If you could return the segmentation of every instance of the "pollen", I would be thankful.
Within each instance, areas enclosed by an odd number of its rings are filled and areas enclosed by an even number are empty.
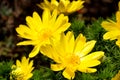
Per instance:
[[[51,35],[52,31],[45,29],[41,31],[38,37],[40,39],[43,41],[45,41],[49,39]]]
[[[75,66],[76,65],[80,64],[80,57],[76,55],[75,55],[68,56],[68,57],[67,61],[68,59],[67,63],[68,63]]]

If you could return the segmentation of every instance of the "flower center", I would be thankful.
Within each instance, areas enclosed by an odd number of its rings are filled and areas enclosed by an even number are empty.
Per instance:
[[[51,35],[52,31],[48,29],[47,31],[47,29],[43,29],[40,33],[39,38],[40,36],[40,40],[45,41],[49,39]]]
[[[69,64],[73,66],[78,66],[76,65],[80,64],[80,57],[76,55],[71,55],[69,56],[68,56],[67,60],[67,64]]]

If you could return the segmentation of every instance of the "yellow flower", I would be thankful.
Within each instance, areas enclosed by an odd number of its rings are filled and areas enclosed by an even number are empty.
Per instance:
[[[89,54],[88,54],[93,48],[96,42],[96,41],[93,40],[91,41],[86,42],[86,38],[81,34],[79,34],[79,36],[75,39],[77,40],[74,40],[74,36],[72,32],[68,32],[67,34],[66,32],[66,36],[64,33],[62,34],[59,42],[54,44],[54,43],[53,41],[51,45],[42,46],[41,49],[40,49],[43,54],[52,59],[57,63],[55,64],[51,64],[51,69],[55,71],[64,70],[63,73],[62,73],[65,78],[69,79],[73,79],[75,76],[75,71],[78,71],[76,70],[87,73],[92,73],[97,71],[96,68],[92,68],[94,67],[100,64],[100,63],[99,59],[104,56],[104,52],[103,51],[99,51],[93,52]]]
[[[51,2],[47,1],[49,0],[43,0],[45,1],[37,5],[41,8],[44,9],[46,9],[47,8],[51,10],[52,12],[55,8],[56,10],[57,8],[58,14],[63,13],[68,15],[69,14],[79,10],[84,7],[83,6],[84,1],[80,0],[73,0],[72,2],[69,0],[60,0],[59,2],[56,0],[51,0]]]
[[[41,18],[38,14],[39,13],[35,12],[33,13],[33,17],[27,16],[26,19],[27,23],[27,27],[26,25],[21,25],[17,28],[16,29],[16,30],[20,37],[27,39],[28,40],[19,43],[16,45],[33,45],[34,47],[34,48],[29,55],[29,57],[33,57],[38,54],[40,46],[45,44],[49,44],[50,43],[49,41],[50,39],[54,39],[57,38],[60,33],[63,32],[68,29],[69,26],[70,28],[70,23],[68,21],[68,16],[63,16],[65,15],[61,14],[58,16],[57,17],[57,12],[58,11],[54,10],[51,15],[51,12],[47,9],[43,12],[42,19]]]
[[[120,80],[120,71],[115,75],[116,76],[111,79],[112,80]]]
[[[29,63],[29,58],[23,57],[22,58],[21,63],[18,59],[16,62],[16,65],[13,65],[12,68],[13,69],[11,73],[11,77],[10,75],[11,80],[15,79],[16,80],[27,80],[32,77],[33,74],[30,72],[35,68],[31,66],[33,66],[33,61],[30,61]]]
[[[112,21],[113,20],[104,21],[101,23],[102,27],[107,31],[109,32],[107,32],[103,35],[103,39],[107,39],[106,40],[108,39],[113,40],[117,39],[116,43],[120,48],[120,1],[119,4],[119,11],[116,12],[116,22]]]
[[[47,8],[51,11],[53,11],[56,7],[57,9],[58,4],[59,5],[58,1],[54,0],[50,0],[52,1],[50,2],[47,0],[43,0],[45,1],[37,5],[39,6],[39,7],[43,9]]]

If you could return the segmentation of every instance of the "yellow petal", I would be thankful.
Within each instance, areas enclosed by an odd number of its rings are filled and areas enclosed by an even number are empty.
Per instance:
[[[108,23],[108,21],[103,21],[101,24],[104,29],[108,31],[111,31],[118,30],[118,28],[116,24],[116,23],[111,20],[110,19]]]
[[[30,31],[30,27],[29,29],[26,25],[18,25],[20,26],[16,28],[16,30],[20,37],[22,37],[28,39],[33,39],[34,38],[33,35],[34,37],[35,32],[31,30]],[[34,34],[32,34],[33,32]],[[30,36],[31,36],[31,37],[30,38]]]
[[[104,56],[104,52],[102,51],[98,51],[91,53],[88,55],[80,59],[82,61],[96,60],[95,59],[97,60]]]
[[[16,44],[19,45],[35,45],[37,43],[33,41],[23,41]]]
[[[53,4],[57,6],[59,5],[57,4],[59,4],[57,0],[51,0],[51,4]]]
[[[57,50],[56,51],[54,46],[53,48],[54,44],[53,46],[49,45],[43,45],[45,46],[41,46],[40,49],[41,53],[46,56],[54,60],[55,62],[60,63],[61,63],[60,57],[62,56],[59,54],[61,52],[60,49],[58,53]]]
[[[78,55],[81,57],[82,57],[89,53],[93,48],[96,42],[95,40],[90,40],[92,41],[88,41],[84,46],[80,54]]]
[[[67,55],[67,46],[68,48],[67,43],[66,37],[64,33],[61,33],[60,41],[57,41],[59,42],[53,45],[55,46],[53,46],[58,54],[61,56],[59,57],[63,57]]]
[[[117,30],[115,31],[106,32],[103,36],[103,39],[107,39],[105,40],[109,39],[113,40],[117,38],[119,35],[120,31]]]
[[[70,80],[74,78],[75,76],[75,71],[73,70],[68,69],[70,68],[65,68],[65,69],[62,74],[64,77]]]
[[[66,36],[63,31],[62,35],[61,33],[61,37],[59,43],[58,41],[58,46],[56,43],[55,46],[56,44],[55,50],[56,48],[56,52],[57,50],[59,54],[63,57],[69,55],[73,53],[74,45],[74,37],[73,32],[70,32],[70,31],[66,33]]]
[[[51,45],[43,45],[45,46],[41,46],[40,49],[41,53],[46,56],[52,59],[53,59],[52,55],[54,54],[55,56],[55,51]],[[56,56],[57,58],[57,55]]]
[[[61,64],[57,63],[59,64],[51,64],[51,69],[54,71],[59,71],[64,69],[65,67]]]
[[[56,43],[54,43],[53,47],[54,47],[56,51],[59,55],[61,57],[63,57],[69,55],[73,53],[74,45],[74,36],[72,32],[67,32],[66,35],[63,33],[65,32],[61,33],[61,35],[60,40]]]
[[[84,68],[90,67],[94,67],[100,64],[100,61],[96,60],[87,60],[89,61],[85,60],[87,61],[81,61],[80,66]],[[89,63],[88,64],[88,62],[89,62]]]
[[[119,26],[120,23],[120,10],[116,12],[116,20],[117,20],[118,26]],[[120,28],[120,27],[119,27]]]
[[[76,11],[77,3],[76,5],[77,1],[73,1],[66,7],[68,8],[67,11],[69,13]]]
[[[116,46],[117,44],[120,48],[120,38],[118,38],[116,42]]]
[[[41,46],[35,46],[31,52],[29,54],[30,59],[31,58],[35,56],[39,53],[40,47]]]
[[[29,64],[27,65],[29,65],[29,69],[33,66],[33,60],[31,60]],[[33,69],[30,70],[31,72],[32,70]]]
[[[26,66],[30,65],[29,64],[29,58],[26,58],[25,56],[23,57],[22,58],[21,62],[23,67]]]
[[[41,5],[38,5],[39,7],[43,9],[48,8],[50,8],[50,2],[47,0],[43,0],[45,1],[39,4]]]
[[[26,80],[32,77],[33,75],[34,74],[30,73],[26,76]]]
[[[74,52],[75,53],[78,55],[79,55],[84,46],[86,42],[86,38],[81,34],[79,34],[75,41],[75,45]]]
[[[80,0],[79,0],[77,1],[73,1],[69,4],[68,4],[67,8],[67,12],[70,13],[77,11],[83,7],[83,5],[81,5],[85,2]]]
[[[26,19],[27,24],[31,30],[36,30],[36,28],[34,28],[38,25],[34,24],[34,20],[33,17],[29,16],[27,16]]]
[[[97,71],[97,69],[93,68],[87,68],[87,73],[93,73]]]
[[[45,10],[46,8],[50,10],[51,11],[52,11],[57,8],[58,4],[59,3],[55,0],[51,0],[51,2],[47,1],[49,0],[43,0],[45,1],[37,5],[39,6],[39,7]]]
[[[97,69],[93,68],[83,68],[79,67],[78,70],[79,71],[87,73],[93,73],[97,71]]]
[[[16,60],[16,66],[21,66],[21,62],[18,60]]]
[[[65,6],[61,0],[60,0],[59,4],[57,8],[59,12],[60,13],[66,12],[65,11],[66,7]]]
[[[66,23],[61,26],[56,30],[55,31],[54,35],[55,34],[60,34],[60,33],[65,31],[69,28],[71,24],[70,23]]]
[[[67,5],[71,2],[68,0],[60,0],[61,3],[66,7],[67,7]]]
[[[66,36],[67,42],[66,46],[67,44],[67,50],[66,48],[67,53],[73,53],[74,45],[74,37],[73,32],[69,31],[70,32],[67,32]]]
[[[57,10],[55,9],[52,13],[52,15],[50,21],[51,26],[52,28],[56,20],[57,16]]]
[[[68,17],[66,17],[62,14],[60,14],[57,19],[54,25],[55,29],[59,28],[60,27],[62,26],[60,25],[66,24],[64,23],[68,22]]]
[[[118,3],[119,10],[120,12],[120,0]]]
[[[25,32],[29,33],[30,32],[30,28],[29,28],[25,25],[18,25],[20,26],[16,28],[16,30],[19,34],[23,34]]]
[[[49,1],[48,0],[44,0],[45,3],[48,4],[49,4]]]
[[[49,4],[51,3],[47,0],[44,0],[45,4]]]
[[[48,23],[50,19],[51,15],[50,11],[47,9],[45,9],[42,16],[43,23],[47,28],[46,24],[47,25],[51,23]]]
[[[42,26],[43,28],[41,18],[37,12],[33,12],[34,25],[37,25],[35,26],[36,28],[35,27],[36,31],[40,29]]]

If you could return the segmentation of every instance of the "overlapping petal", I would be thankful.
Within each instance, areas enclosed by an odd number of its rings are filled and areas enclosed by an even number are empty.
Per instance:
[[[119,41],[120,33],[120,1],[118,4],[119,9],[116,13],[116,21],[108,20],[110,21],[103,21],[101,24],[103,28],[107,31],[103,36],[103,40],[104,39],[108,40],[107,39],[113,40],[117,39],[116,44],[116,45],[120,46],[120,39]]]
[[[106,40],[108,39],[113,40],[117,39],[118,35],[119,37],[120,35],[119,36],[120,31],[116,30],[117,31],[111,31],[107,32],[103,35],[103,39],[107,39]]]
[[[119,28],[117,26],[116,22],[112,21],[113,20],[109,20],[107,21],[103,21],[101,24],[104,29],[108,31],[114,30],[118,30]]]
[[[47,56],[55,61],[57,63],[55,64],[51,64],[51,69],[55,71],[58,71],[63,70],[63,76],[68,79],[73,79],[75,77],[75,73],[77,70],[83,72],[88,73],[92,73],[97,71],[97,69],[96,68],[92,68],[100,64],[101,63],[99,59],[103,57],[104,56],[104,52],[102,51],[98,51],[90,53],[94,46],[96,42],[95,40],[90,41],[86,42],[86,38],[81,34],[79,34],[79,35],[76,39],[75,41],[74,37],[73,32],[69,31],[66,34],[66,36],[63,32],[61,35],[60,41],[59,41],[56,43],[52,42],[51,47],[46,46],[42,47],[41,48],[42,53],[45,54],[49,54],[45,56]],[[49,56],[50,54],[50,57]]]
[[[56,0],[51,0],[51,2],[47,1],[49,0],[43,0],[45,1],[37,5],[41,8],[44,9],[46,9],[46,8],[52,11],[55,9],[57,9],[58,13],[58,14],[63,13],[68,15],[69,14],[79,10],[84,7],[83,6],[84,1],[80,0],[72,0],[74,1],[66,0],[59,0],[59,2]]]
[[[47,8],[51,10],[49,11],[53,11],[53,9],[55,9],[58,5],[58,1],[54,0],[50,0],[52,1],[50,2],[47,0],[43,0],[45,1],[39,4],[41,5],[38,5],[39,7],[43,9]]]
[[[12,68],[13,69],[11,73],[11,79],[20,80],[27,80],[32,77],[33,74],[31,73],[34,68],[33,65],[33,60],[29,62],[29,58],[24,57],[23,56],[21,61],[17,60],[16,63],[16,65],[13,65]]]
[[[55,71],[59,71],[64,69],[66,67],[64,66],[63,65],[58,63],[59,64],[51,64],[51,69]]]
[[[88,54],[93,48],[96,42],[97,41],[91,40],[93,41],[89,41],[84,44],[86,45],[83,45],[83,48],[79,55],[81,57],[82,57]]]
[[[70,69],[71,68],[65,68],[65,69],[62,74],[64,75],[64,77],[70,80],[74,78],[75,76],[75,71]]]
[[[45,9],[44,13],[43,11],[42,17],[39,16],[37,12],[33,12],[33,17],[29,16],[26,17],[26,19],[27,25],[20,25],[20,26],[16,28],[16,30],[18,34],[18,36],[22,37],[22,38],[26,39],[26,40],[17,44],[18,45],[33,45],[34,47],[34,48],[30,54],[29,57],[33,57],[37,55],[39,51],[39,47],[40,49],[41,45],[50,44],[50,39],[53,39],[55,42],[58,38],[59,39],[60,34],[66,30],[70,27],[70,23],[68,21],[68,16],[64,16],[63,14],[58,15],[57,12],[57,10],[54,10],[51,14],[50,10],[46,9]]]

